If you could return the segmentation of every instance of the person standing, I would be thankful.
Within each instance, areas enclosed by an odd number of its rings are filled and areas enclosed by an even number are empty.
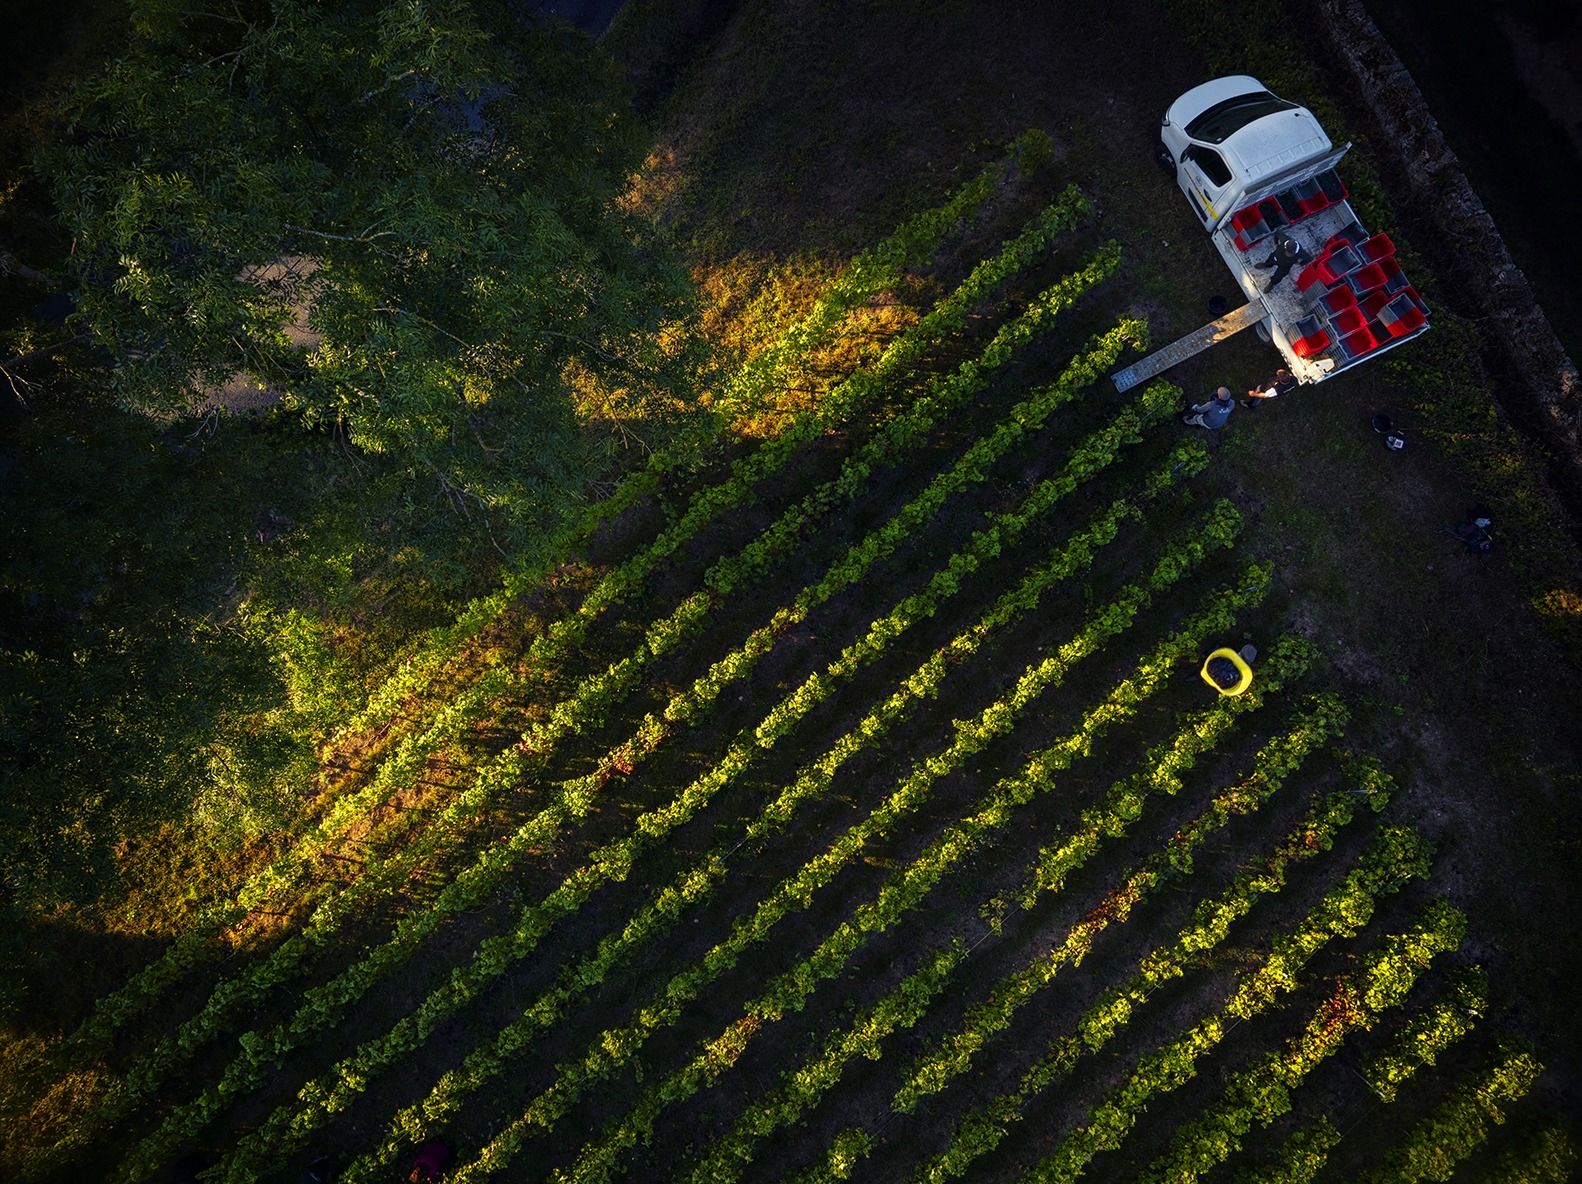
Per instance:
[[[1211,431],[1223,428],[1236,405],[1230,388],[1222,385],[1216,389],[1214,396],[1208,401],[1191,407],[1192,414],[1183,417],[1183,424],[1202,427]]]
[[[1247,399],[1241,401],[1241,405],[1250,409],[1256,409],[1262,402],[1276,398],[1285,393],[1297,385],[1297,381],[1286,368],[1280,367],[1273,376],[1254,388],[1247,391]]]
[[[1290,271],[1296,265],[1310,261],[1311,256],[1294,237],[1284,231],[1276,232],[1274,250],[1268,258],[1254,266],[1260,269],[1274,268],[1274,272],[1264,290],[1266,292],[1272,291]]]

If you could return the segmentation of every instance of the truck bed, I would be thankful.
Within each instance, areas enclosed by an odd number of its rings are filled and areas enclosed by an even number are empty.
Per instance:
[[[1275,243],[1271,235],[1244,252],[1238,247],[1228,220],[1210,236],[1249,300],[1261,300],[1268,314],[1264,324],[1274,345],[1279,349],[1294,377],[1305,383],[1317,382],[1379,354],[1419,334],[1425,328],[1387,341],[1363,356],[1349,361],[1320,354],[1309,358],[1298,357],[1291,348],[1296,322],[1312,313],[1314,303],[1324,290],[1319,284],[1303,293],[1296,283],[1304,265],[1295,266],[1272,292],[1261,291],[1273,270],[1254,267],[1271,255]],[[1348,201],[1343,200],[1283,228],[1315,258],[1332,236],[1357,219]]]

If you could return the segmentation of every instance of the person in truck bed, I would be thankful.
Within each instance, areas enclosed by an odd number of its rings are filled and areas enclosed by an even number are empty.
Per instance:
[[[1289,234],[1281,230],[1275,234],[1274,250],[1267,259],[1254,265],[1259,269],[1274,268],[1274,272],[1263,291],[1272,291],[1296,264],[1305,264],[1312,256]]]
[[[1230,388],[1222,385],[1218,387],[1213,398],[1203,403],[1191,406],[1191,414],[1183,417],[1183,423],[1190,426],[1198,426],[1213,431],[1224,427],[1235,405]]]

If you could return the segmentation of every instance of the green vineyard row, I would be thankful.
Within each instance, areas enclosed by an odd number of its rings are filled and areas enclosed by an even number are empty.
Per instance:
[[[918,762],[884,803],[781,886],[737,929],[728,945],[740,949],[746,940],[757,940],[789,913],[809,907],[813,893],[859,856],[868,844],[921,806],[935,783],[1010,729],[1036,698],[1061,683],[1073,663],[1095,652],[1130,623],[1153,590],[1171,586],[1214,541],[1205,537],[1163,557],[1145,586],[1133,585],[1095,615],[1073,640],[1023,673],[1012,692],[982,710],[974,720],[955,722],[956,740],[945,750]],[[586,1150],[569,1177],[580,1181],[602,1178],[619,1155],[647,1130],[656,1114],[717,1078],[737,1058],[753,1034],[791,1008],[799,1008],[820,981],[838,972],[867,938],[886,929],[911,909],[943,874],[971,849],[974,838],[954,833],[889,878],[877,898],[863,905],[798,966],[776,977],[736,1024],[705,1044],[691,1063],[648,1090],[634,1113]],[[1034,756],[1021,776],[996,783],[973,820],[989,830],[1001,824],[1012,799],[1024,800],[1052,784],[1053,775],[1088,755],[1099,735],[1136,714],[1137,706],[1167,681],[1174,663],[1195,650],[1207,633],[1226,628],[1242,609],[1261,600],[1267,589],[1268,571],[1254,567],[1240,585],[1213,593],[1208,606],[1146,657],[1135,673],[1085,716],[1076,731]],[[565,1075],[456,1176],[458,1181],[479,1179],[503,1167],[531,1127],[550,1128],[575,1096],[613,1067],[611,1052],[619,1049],[619,1060],[630,1059],[660,1018],[673,1023],[680,1010],[673,994],[662,1007],[649,1008],[629,1040],[610,1033],[582,1064]]]
[[[952,1078],[968,1069],[974,1057],[992,1037],[1007,1028],[1021,1007],[1049,985],[1063,966],[1082,962],[1098,933],[1114,922],[1124,921],[1133,909],[1173,873],[1190,869],[1194,849],[1235,815],[1254,812],[1318,748],[1341,733],[1348,715],[1337,699],[1325,695],[1295,729],[1260,750],[1249,778],[1214,798],[1211,808],[1173,838],[1169,848],[1153,856],[1119,885],[1071,931],[1065,942],[1046,951],[1036,961],[997,984],[989,998],[969,1011],[961,1028],[949,1037],[938,1051],[916,1063],[896,1097],[896,1109],[910,1111],[922,1097],[939,1090]],[[1108,826],[1102,832],[1108,839],[1125,833],[1126,818],[1115,817],[1123,826]]]
[[[729,685],[745,677],[791,625],[838,592],[854,584],[956,495],[987,479],[991,463],[1104,371],[1140,329],[1135,322],[1125,322],[1096,340],[1091,349],[1068,364],[1058,381],[1039,388],[1015,407],[1006,420],[883,525],[853,545],[822,579],[802,590],[786,608],[676,696],[662,713],[648,715],[622,750],[634,762],[637,752],[651,752],[669,732],[671,720],[696,718]],[[548,841],[591,810],[607,778],[598,772],[565,786],[559,800],[524,823],[506,844],[490,847],[468,873],[446,885],[439,905],[404,918],[394,937],[327,984],[311,989],[293,1017],[270,1034],[252,1033],[242,1039],[242,1053],[214,1088],[177,1110],[134,1153],[132,1171],[149,1156],[157,1162],[173,1147],[209,1122],[228,1099],[255,1086],[265,1068],[311,1034],[332,1024],[378,980],[393,970],[451,909],[451,899],[469,904],[483,888],[478,882],[496,883],[521,852]],[[523,755],[518,746],[491,770],[493,780],[514,780],[518,773],[508,767]],[[1051,316],[1073,298],[1072,285],[1056,285],[1057,293],[1044,308]],[[1158,387],[1143,397],[1156,417],[1167,400]],[[1031,321],[1005,340],[1015,342],[1036,331]]]
[[[355,1161],[344,1175],[349,1184],[370,1181],[376,1171],[388,1168],[404,1144],[426,1136],[438,1122],[458,1110],[464,1097],[501,1074],[508,1059],[520,1055],[533,1035],[559,1021],[572,1000],[601,983],[623,958],[676,923],[682,910],[705,899],[721,882],[729,858],[746,844],[756,844],[785,827],[797,811],[822,798],[843,766],[878,744],[915,704],[936,695],[948,672],[979,651],[1005,627],[1035,609],[1043,593],[1090,565],[1096,551],[1113,539],[1121,521],[1152,502],[1180,476],[1194,473],[1204,458],[1195,447],[1175,451],[1162,467],[1141,483],[1141,494],[1120,500],[1055,549],[977,622],[931,655],[899,688],[795,777],[746,827],[743,838],[719,844],[634,916],[623,931],[603,939],[593,957],[566,970],[555,988],[499,1033],[491,1045],[474,1051],[457,1071],[446,1074],[422,1103],[397,1115],[379,1152]],[[848,676],[858,663],[877,656],[877,639],[889,637],[904,621],[934,612],[932,597],[910,597],[837,658],[818,681],[818,700],[806,696],[806,684],[796,692],[799,711],[809,710],[832,690],[834,675]],[[756,740],[766,746],[788,726],[788,716],[771,711],[775,731]],[[726,775],[733,766],[729,754],[699,782]],[[1035,490],[1023,507],[1041,504],[1044,498]],[[1066,477],[1051,478],[1058,488]]]
[[[1138,1178],[1140,1184],[1193,1184],[1241,1148],[1248,1133],[1277,1119],[1292,1109],[1291,1094],[1355,1032],[1370,1030],[1384,1012],[1402,1002],[1434,956],[1458,948],[1466,933],[1466,916],[1443,902],[1432,902],[1415,930],[1389,940],[1364,962],[1359,975],[1341,979],[1315,1011],[1303,1031],[1290,1039],[1284,1049],[1267,1054],[1257,1065],[1232,1075],[1217,1104],[1176,1132],[1167,1151],[1148,1166]]]
[[[1415,852],[1413,833],[1387,829],[1381,835],[1397,842],[1385,842],[1372,849],[1362,865],[1316,907],[1297,930],[1277,940],[1265,962],[1243,978],[1219,1012],[1195,1024],[1182,1035],[1143,1057],[1128,1079],[1091,1110],[1089,1122],[1070,1133],[1023,1178],[1031,1184],[1071,1184],[1099,1153],[1118,1148],[1152,1100],[1185,1084],[1197,1074],[1200,1060],[1218,1047],[1233,1028],[1269,1009],[1276,1000],[1300,986],[1299,973],[1322,946],[1335,939],[1356,936],[1372,917],[1378,896],[1400,889],[1410,878],[1427,875],[1427,847]],[[1457,947],[1462,929],[1458,923],[1452,936],[1429,925],[1424,941],[1428,949]]]
[[[686,1178],[686,1184],[730,1184],[752,1160],[756,1143],[773,1131],[797,1121],[839,1080],[845,1065],[858,1055],[878,1060],[882,1040],[895,1031],[915,1024],[967,954],[964,949],[953,945],[866,1011],[852,1025],[830,1037],[819,1057],[785,1074],[784,1084],[749,1109]],[[1186,848],[1202,843],[1234,814],[1247,813],[1271,794],[1313,751],[1339,734],[1338,701],[1326,700],[1284,736],[1260,752],[1247,779],[1215,797],[1208,808],[1187,830]],[[1080,960],[1104,928],[1126,920],[1130,912],[1163,877],[1155,859],[1104,895],[1103,903],[1082,919],[1050,957],[1054,965]],[[991,998],[1007,1022],[1025,974],[1004,979]],[[973,1012],[971,1030],[979,1045],[991,1027],[987,1005]],[[948,1043],[954,1052],[969,1043],[958,1036]],[[1254,784],[1263,792],[1246,792]]]
[[[1425,1066],[1434,1066],[1439,1055],[1469,1033],[1487,1006],[1487,986],[1481,973],[1468,973],[1454,978],[1446,996],[1409,1022],[1394,1045],[1369,1059],[1359,1072],[1383,1102],[1389,1103],[1395,1099],[1401,1086]]]
[[[1366,1184],[1418,1184],[1422,1181],[1448,1181],[1462,1163],[1485,1141],[1492,1127],[1506,1121],[1503,1107],[1524,1097],[1543,1070],[1541,1064],[1525,1049],[1511,1045],[1503,1049],[1496,1064],[1478,1078],[1453,1090],[1450,1096],[1410,1130],[1403,1141],[1386,1152],[1380,1165],[1364,1177]]]
[[[1389,1047],[1371,1059],[1362,1074],[1387,1105],[1394,1100],[1400,1088],[1425,1066],[1433,1064],[1437,1056],[1469,1033],[1487,1006],[1486,984],[1481,969],[1472,967],[1453,975],[1447,995],[1409,1020]],[[1269,1162],[1244,1169],[1236,1175],[1236,1184],[1309,1184],[1324,1168],[1332,1151],[1341,1143],[1343,1135],[1327,1115],[1289,1134]]]
[[[997,191],[1017,164],[1029,164],[1048,156],[1048,138],[1035,130],[1015,141],[1009,156],[986,167],[941,205],[911,217],[886,239],[856,258],[807,315],[745,367],[721,395],[728,407],[752,398],[783,379],[788,362],[808,351],[857,306],[895,283],[907,269],[928,260],[951,228],[967,217]],[[366,811],[379,793],[369,792],[336,804],[309,834],[239,889],[235,899],[211,906],[168,950],[119,989],[99,999],[91,1017],[53,1051],[51,1065],[63,1065],[98,1055],[124,1023],[148,1007],[198,960],[214,936],[241,919],[311,863],[321,849]],[[698,441],[691,440],[651,453],[643,469],[626,477],[613,494],[589,507],[550,550],[552,560],[515,573],[498,593],[474,603],[454,624],[436,635],[370,696],[365,709],[340,732],[342,737],[375,727],[430,682],[442,664],[501,615],[521,589],[538,585],[552,565],[589,539],[601,525],[655,491],[663,474],[694,458]],[[469,710],[464,707],[438,711],[420,736],[402,738],[395,761],[409,767],[416,753],[430,754],[455,737],[453,721]],[[485,674],[488,687],[468,701],[488,701],[512,682],[507,672]]]
[[[485,769],[416,838],[398,847],[392,858],[379,861],[348,888],[319,905],[305,923],[244,976],[221,984],[200,1012],[146,1055],[99,1106],[78,1122],[56,1155],[67,1153],[134,1108],[239,1011],[296,974],[313,951],[329,945],[348,923],[376,907],[419,866],[447,843],[466,821],[482,816],[491,802],[509,790],[526,773],[527,758],[515,747]],[[491,891],[521,853],[546,841],[570,820],[562,809],[552,806],[522,826],[507,844],[489,849],[486,864],[477,866],[448,886],[439,903],[425,912],[405,917],[391,942],[365,960],[361,979],[345,976],[335,984],[341,1009],[353,1002],[458,907],[467,907]],[[1046,315],[1058,311],[1090,284],[1098,282],[1113,263],[1109,257],[1052,289],[1053,294],[1041,307]],[[650,751],[664,732],[650,721],[640,743],[628,743],[611,759],[629,769],[637,751]],[[584,815],[606,775],[596,774],[584,780],[582,796],[567,795],[582,808],[571,812],[570,819]],[[925,434],[920,430],[889,435],[886,458],[892,461]],[[333,1020],[341,1013],[334,1010],[307,1027],[300,1012],[291,1030],[299,1038]],[[926,425],[941,408],[925,400],[929,413],[914,407],[913,425]],[[710,614],[692,613],[689,627],[702,628]],[[702,693],[716,696],[725,683],[715,680]],[[272,1055],[282,1055],[288,1046],[276,1040]],[[330,992],[310,996],[309,1004],[320,1003]],[[1036,420],[1038,408],[1019,407]],[[780,550],[787,550],[792,540],[782,537]]]
[[[1366,762],[1359,762],[1348,772],[1357,789],[1332,792],[1315,802],[1308,814],[1264,859],[1240,871],[1226,891],[1198,903],[1191,920],[1168,944],[1154,948],[1140,960],[1138,971],[1130,980],[1106,991],[1080,1018],[1073,1033],[1055,1040],[1034,1067],[1025,1074],[1018,1088],[971,1111],[957,1127],[950,1145],[916,1176],[933,1184],[959,1176],[977,1159],[995,1148],[1024,1113],[1028,1102],[1073,1068],[1083,1052],[1096,1052],[1121,1031],[1155,990],[1185,975],[1191,964],[1224,941],[1233,923],[1248,913],[1257,902],[1284,889],[1288,869],[1329,849],[1337,833],[1352,820],[1361,804],[1379,812],[1394,794],[1394,782]],[[842,1148],[838,1137],[827,1163],[809,1173],[808,1181],[836,1179],[836,1163],[850,1160],[857,1132],[847,1131],[848,1148]],[[1391,834],[1377,843],[1374,861],[1381,863],[1394,855],[1420,856],[1420,843]],[[916,1106],[916,1093],[903,1086],[890,1105],[895,1113],[907,1113]]]
[[[1573,1179],[1573,1173],[1579,1158],[1576,1148],[1560,1125],[1554,1125],[1541,1130],[1521,1144],[1508,1150],[1493,1169],[1481,1179],[1480,1184],[1566,1184]]]
[[[897,282],[908,269],[928,261],[951,228],[972,215],[1007,180],[1014,167],[1026,168],[1049,155],[1047,136],[1034,130],[1017,139],[1006,158],[990,164],[940,205],[911,217],[880,243],[858,255],[825,290],[808,313],[781,333],[726,381],[711,399],[712,415],[698,417],[682,437],[650,453],[641,468],[622,477],[613,493],[589,505],[559,533],[534,563],[507,572],[498,591],[471,603],[451,624],[428,635],[414,653],[368,697],[363,709],[338,731],[332,745],[386,723],[406,701],[427,688],[441,667],[500,617],[514,596],[537,587],[563,558],[585,545],[603,525],[657,492],[666,474],[694,466],[718,433],[718,422],[751,407],[789,382],[791,369],[824,341],[851,312]],[[822,404],[807,417],[818,421],[827,411]]]

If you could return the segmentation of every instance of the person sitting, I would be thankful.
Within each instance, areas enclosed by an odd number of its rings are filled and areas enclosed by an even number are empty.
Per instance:
[[[1223,428],[1235,406],[1230,388],[1223,386],[1218,387],[1213,398],[1203,403],[1191,406],[1191,414],[1183,417],[1183,424],[1197,426],[1213,431]]]
[[[1258,387],[1247,390],[1247,399],[1241,401],[1241,406],[1255,410],[1262,402],[1276,398],[1285,393],[1297,385],[1297,381],[1286,368],[1280,367],[1273,376],[1263,382]]]
[[[1492,553],[1493,542],[1490,530],[1493,524],[1488,510],[1481,506],[1475,506],[1469,513],[1468,520],[1451,528],[1451,533],[1463,543],[1469,551],[1476,554],[1485,555]]]

